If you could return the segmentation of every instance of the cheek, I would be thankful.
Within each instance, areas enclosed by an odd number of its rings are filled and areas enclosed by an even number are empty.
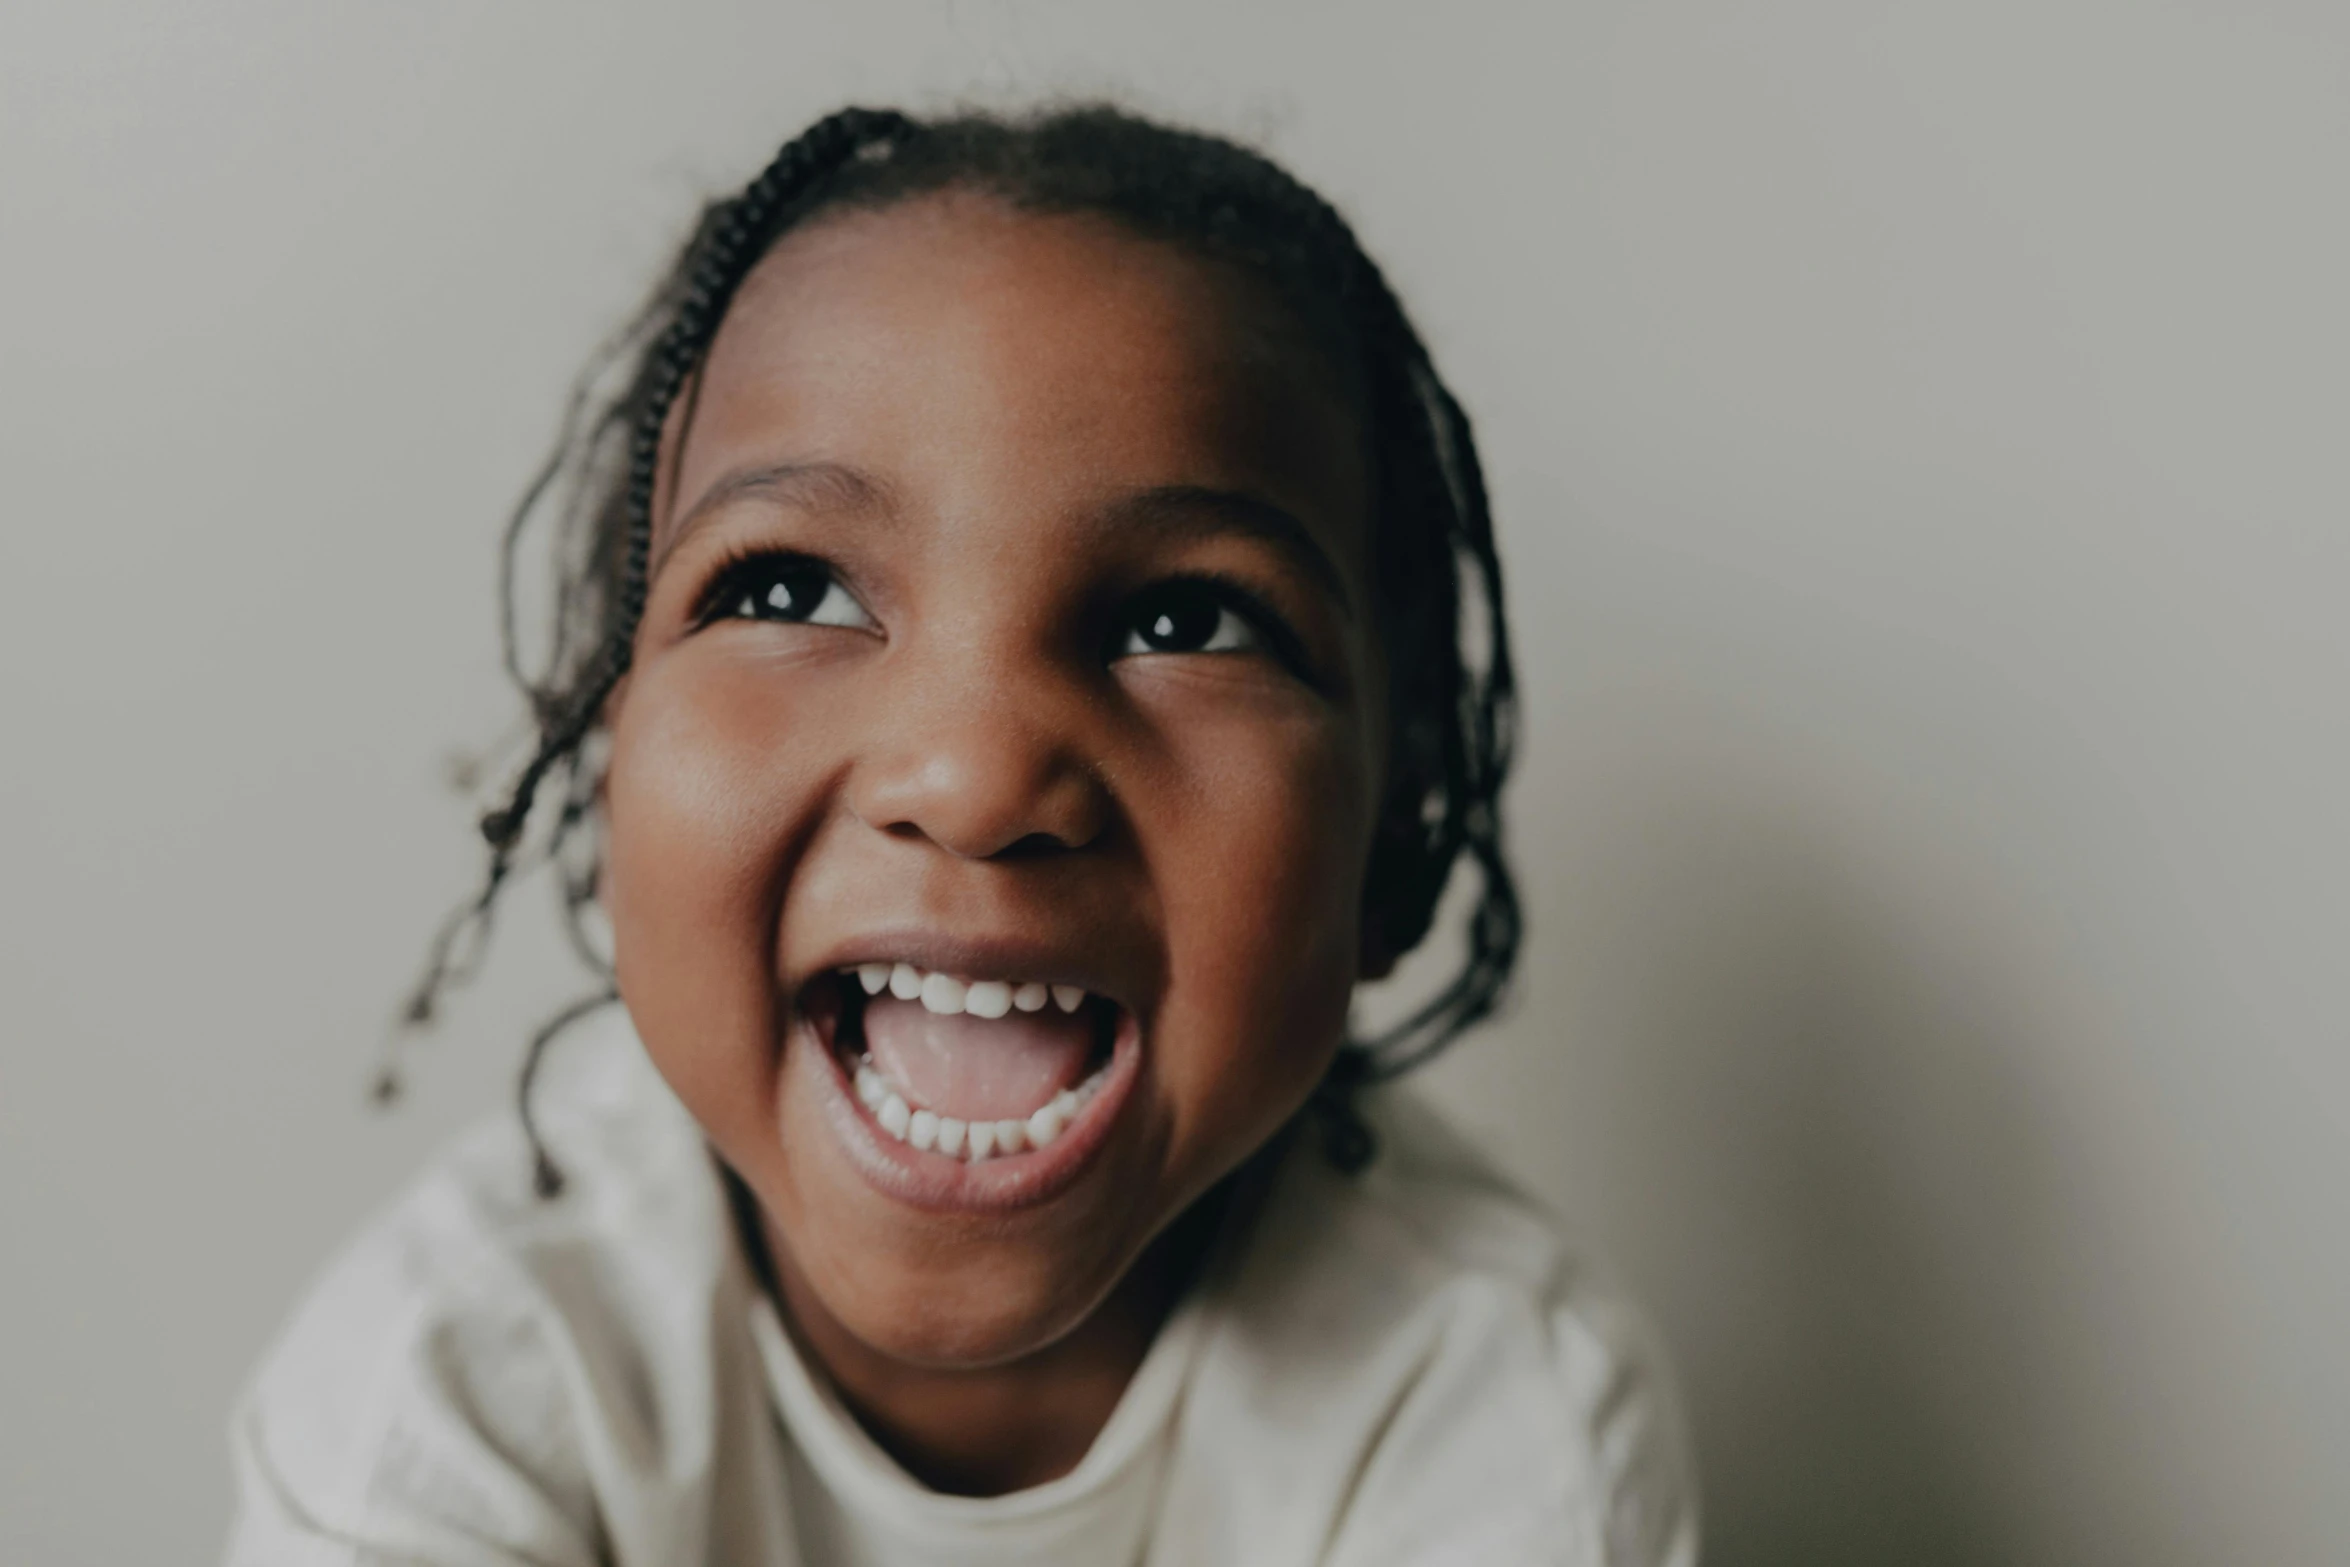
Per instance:
[[[1166,816],[1181,827],[1151,846],[1154,880],[1164,901],[1171,976],[1156,1068],[1177,1119],[1189,1119],[1194,1137],[1252,1146],[1295,1110],[1322,1075],[1341,1040],[1359,958],[1361,889],[1370,831],[1371,766],[1357,730],[1325,717],[1201,738],[1184,771],[1185,807]]]
[[[641,674],[616,718],[605,798],[610,848],[605,900],[612,920],[619,985],[653,1060],[723,1147],[728,1117],[753,1115],[772,1100],[780,1014],[773,979],[777,897],[816,773],[805,744],[783,743],[793,726],[767,693],[657,665]]]

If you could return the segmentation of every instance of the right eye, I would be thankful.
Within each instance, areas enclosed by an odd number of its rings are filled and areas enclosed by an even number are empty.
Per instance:
[[[824,563],[804,557],[768,557],[745,561],[727,572],[712,597],[711,619],[745,619],[871,629],[876,622]]]

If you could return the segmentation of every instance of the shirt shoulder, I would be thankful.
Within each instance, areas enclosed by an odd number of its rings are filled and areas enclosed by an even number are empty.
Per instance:
[[[713,1324],[729,1319],[717,1297],[747,1289],[726,1223],[721,1190],[696,1128],[660,1082],[615,1010],[557,1046],[534,1108],[565,1182],[553,1199],[534,1191],[530,1146],[511,1114],[483,1125],[454,1143],[343,1249],[308,1290],[252,1378],[231,1427],[240,1490],[230,1563],[369,1563],[383,1561],[590,1563],[614,1558],[614,1521],[675,1503],[643,1492],[706,1474],[717,1427]]]
[[[1669,1372],[1642,1320],[1601,1266],[1414,1095],[1391,1088],[1369,1098],[1365,1110],[1380,1149],[1371,1166],[1351,1177],[1330,1167],[1307,1136],[1293,1149],[1244,1242],[1217,1283],[1219,1327],[1192,1391],[1211,1443],[1234,1454],[1233,1433],[1262,1427],[1285,1433],[1237,1465],[1201,1454],[1233,1496],[1232,1512],[1204,1503],[1233,1533],[1217,1545],[1231,1560],[1314,1561],[1345,1567],[1428,1562],[1555,1563],[1589,1567],[1683,1567],[1695,1559],[1696,1507],[1683,1427]],[[1247,1543],[1271,1535],[1280,1545],[1259,1556]]]

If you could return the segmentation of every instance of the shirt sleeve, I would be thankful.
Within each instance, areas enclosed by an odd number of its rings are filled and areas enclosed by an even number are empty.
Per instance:
[[[1685,1424],[1666,1363],[1643,1322],[1613,1294],[1592,1281],[1571,1277],[1550,1305],[1548,1324],[1552,1362],[1568,1420],[1567,1439],[1588,1465],[1600,1563],[1607,1567],[1695,1567],[1698,1545],[1697,1495]]]
[[[1355,1478],[1326,1563],[1337,1567],[1695,1567],[1698,1540],[1694,1491],[1677,1408],[1665,1376],[1637,1321],[1596,1283],[1579,1281],[1548,1299],[1491,1279],[1465,1280],[1445,1294],[1439,1323],[1424,1341]]]
[[[1327,1230],[1350,1234],[1342,1268],[1351,1300],[1393,1299],[1389,1322],[1365,1346],[1385,1367],[1356,1373],[1392,1391],[1351,1487],[1327,1567],[1695,1567],[1699,1546],[1698,1489],[1675,1382],[1658,1340],[1604,1267],[1565,1239],[1551,1217],[1522,1196],[1414,1098],[1388,1101],[1381,1128],[1390,1153],[1353,1189],[1326,1192]]]
[[[526,1300],[452,1298],[430,1287],[389,1237],[347,1255],[310,1295],[256,1374],[232,1421],[230,1436],[237,1486],[236,1516],[224,1559],[229,1567],[590,1567],[601,1561],[594,1496],[575,1433],[556,1345]]]

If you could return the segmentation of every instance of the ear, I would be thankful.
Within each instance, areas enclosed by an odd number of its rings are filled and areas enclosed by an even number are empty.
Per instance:
[[[1398,918],[1397,899],[1410,897],[1407,887],[1414,879],[1410,863],[1424,853],[1420,834],[1394,809],[1383,817],[1371,849],[1358,916],[1358,980],[1387,979],[1424,929],[1426,921]]]

